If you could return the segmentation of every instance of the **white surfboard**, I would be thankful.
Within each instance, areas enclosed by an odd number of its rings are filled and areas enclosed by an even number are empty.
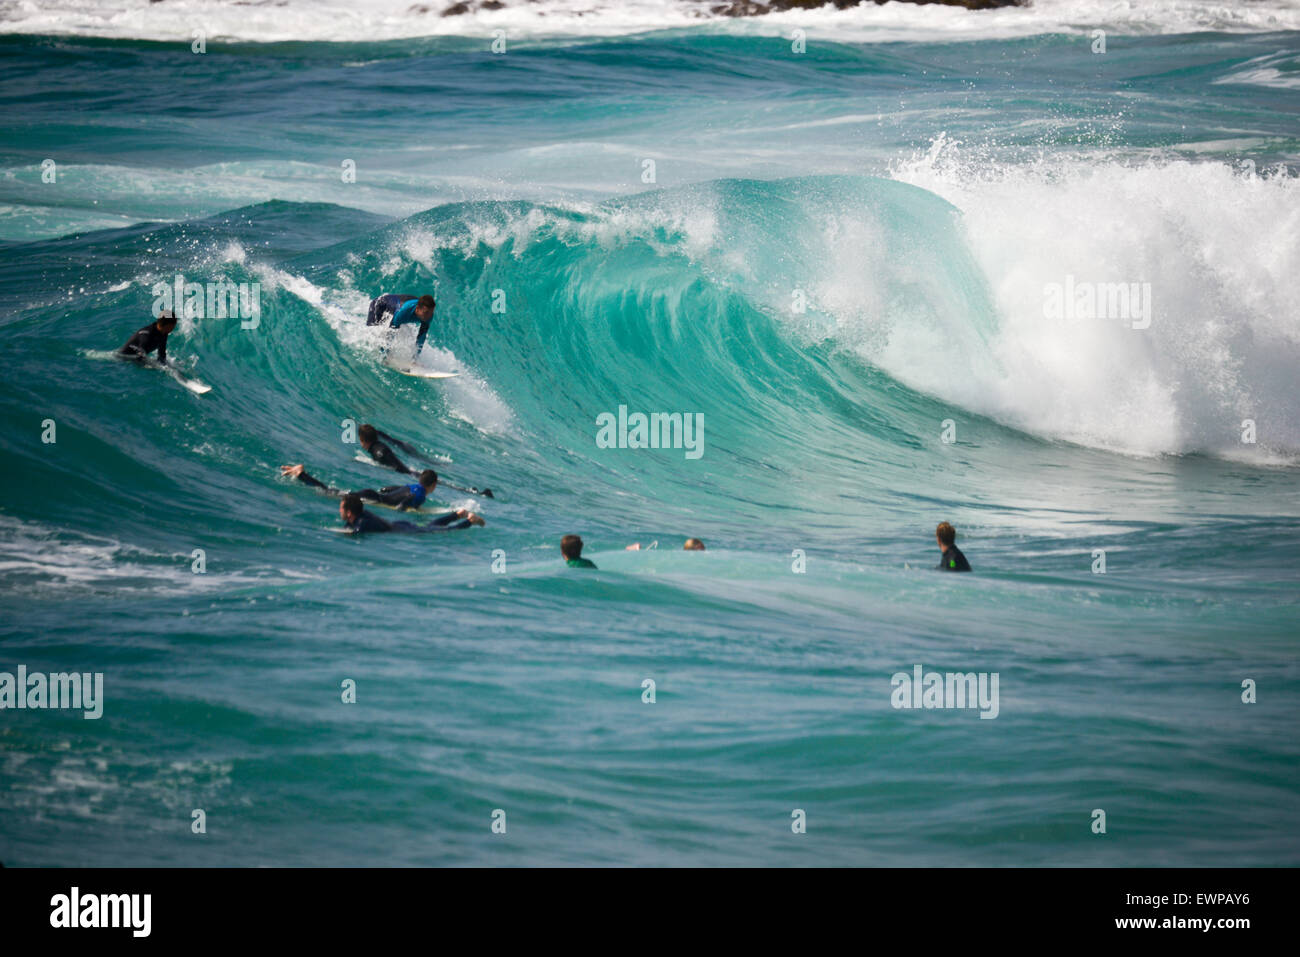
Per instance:
[[[189,379],[170,365],[165,365],[150,356],[142,359],[134,359],[130,357],[124,357],[112,350],[87,350],[83,353],[90,358],[101,359],[111,359],[121,361],[132,361],[144,367],[166,372],[172,378],[188,390],[197,395],[203,395],[212,390],[212,386],[206,384],[196,379]]]
[[[409,376],[430,379],[441,379],[455,377],[461,373],[454,372],[432,371],[409,367],[389,366],[396,371]]]
[[[461,373],[429,370],[406,363],[385,359],[384,363],[388,368],[408,376],[431,379],[439,379],[455,377]]]
[[[195,379],[189,379],[176,370],[169,367],[165,367],[165,371],[180,384],[193,393],[197,395],[203,395],[212,390],[212,386]]]

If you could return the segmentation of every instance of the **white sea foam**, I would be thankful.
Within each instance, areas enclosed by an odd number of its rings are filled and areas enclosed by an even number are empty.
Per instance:
[[[197,29],[209,38],[262,42],[387,40],[431,36],[479,37],[489,44],[495,31],[505,30],[508,42],[546,37],[614,36],[667,29],[690,29],[784,37],[799,27],[810,37],[861,42],[911,40],[971,40],[1105,29],[1115,33],[1182,33],[1204,31],[1263,31],[1300,29],[1300,3],[1294,0],[1231,3],[1218,0],[1037,0],[1029,6],[979,11],[932,4],[868,3],[842,11],[831,8],[777,12],[762,17],[730,18],[713,14],[714,0],[503,0],[503,8],[443,17],[453,0],[282,0],[259,3],[207,0],[6,0],[0,3],[0,32],[36,34],[126,37],[190,44]]]
[[[1214,81],[1217,84],[1253,85],[1284,89],[1300,89],[1300,55],[1293,51],[1282,51],[1252,59],[1233,72]]]
[[[983,340],[964,329],[971,317],[952,314],[946,325],[917,331],[895,323],[874,344],[869,358],[907,384],[1042,435],[1141,454],[1202,452],[1272,461],[1300,452],[1300,243],[1300,179],[1201,161],[1153,160],[1132,164],[1074,160],[1060,156],[1031,165],[1002,165],[964,154],[958,146],[941,141],[928,153],[898,166],[896,178],[932,191],[958,207],[967,241],[989,284],[997,314],[994,328]],[[1045,289],[1069,274],[1082,281],[1150,283],[1153,303],[1149,329],[1111,320],[1060,321],[1044,316]],[[1245,419],[1256,421],[1257,446],[1241,443]]]
[[[116,592],[167,590],[174,593],[177,588],[198,592],[243,585],[265,584],[279,579],[298,580],[312,576],[293,570],[265,575],[248,572],[194,574],[189,553],[170,554],[147,550],[116,539],[51,528],[40,523],[0,515],[0,592],[18,591],[29,592],[32,588],[65,590],[110,588]]]

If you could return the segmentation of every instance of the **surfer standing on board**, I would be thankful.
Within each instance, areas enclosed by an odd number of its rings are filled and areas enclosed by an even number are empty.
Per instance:
[[[418,356],[425,342],[436,305],[434,297],[428,294],[418,297],[412,295],[384,294],[370,301],[366,326],[388,325],[393,328],[414,323],[419,324],[414,355]]]

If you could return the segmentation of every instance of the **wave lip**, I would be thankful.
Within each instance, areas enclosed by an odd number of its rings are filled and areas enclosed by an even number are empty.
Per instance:
[[[600,411],[618,407],[706,409],[734,420],[741,433],[830,448],[847,427],[863,448],[938,428],[938,419],[982,416],[1038,438],[1135,455],[1204,453],[1259,464],[1289,464],[1300,454],[1300,323],[1291,306],[1300,296],[1300,179],[1221,163],[1166,160],[1127,163],[1061,155],[1035,164],[1000,163],[943,138],[885,178],[812,176],[770,181],[732,179],[662,190],[599,203],[541,204],[513,201],[448,204],[280,264],[233,264],[261,280],[292,326],[322,318],[344,348],[374,361],[379,340],[361,321],[369,295],[392,288],[434,288],[446,319],[431,367],[465,373],[439,389],[445,412],[486,434],[550,437],[574,449],[591,439],[576,426],[573,407]],[[1051,300],[1090,287],[1135,289],[1143,315],[1088,315]],[[844,420],[837,394],[873,410],[891,409],[893,423]],[[828,371],[826,355],[850,356],[884,376]],[[497,316],[482,307],[508,289],[509,310]],[[309,381],[313,356],[291,374]],[[563,393],[559,407],[537,398]]]
[[[865,408],[890,408],[898,383],[915,392],[894,424],[904,433],[926,428],[937,411],[986,417],[1039,438],[1138,455],[1205,453],[1257,463],[1288,463],[1300,452],[1300,402],[1291,386],[1300,374],[1300,326],[1288,306],[1300,296],[1300,263],[1287,237],[1300,226],[1300,181],[1220,164],[1162,160],[1130,165],[1064,157],[1040,165],[994,164],[941,139],[932,151],[898,167],[892,180],[850,176],[813,176],[771,181],[721,180],[594,204],[473,203],[444,206],[386,228],[379,243],[352,251],[348,282],[361,290],[405,275],[436,277],[446,288],[451,315],[501,289],[530,289],[529,302],[500,321],[497,348],[481,367],[484,382],[512,390],[517,381],[565,383],[577,402],[611,409],[609,377],[638,384],[628,407],[660,408],[655,391],[731,416],[739,426],[819,447],[848,426],[867,444],[879,440],[880,429],[840,421],[835,402],[807,404],[809,396],[848,389]],[[1049,292],[1090,287],[1136,289],[1130,316],[1048,314]],[[571,436],[572,422],[528,401],[520,413],[525,432]],[[826,350],[864,361],[889,378],[828,379]],[[543,352],[518,353],[513,342],[542,342]]]
[[[1294,462],[1300,450],[1300,321],[1293,304],[1300,299],[1300,251],[1293,239],[1300,227],[1300,180],[1279,171],[1260,172],[1219,163],[1159,159],[1133,164],[1058,156],[1032,165],[1000,164],[941,139],[930,152],[899,165],[894,176],[941,195],[961,211],[962,230],[995,296],[999,323],[984,364],[962,363],[962,374],[945,383],[926,379],[923,352],[884,365],[888,372],[912,385],[1039,436],[1141,455],[1202,453],[1261,462]],[[1090,286],[1097,292],[1116,284],[1134,285],[1150,296],[1150,316],[1144,322],[1122,321],[1099,307],[1093,314],[1054,312],[1047,307],[1053,291]]]

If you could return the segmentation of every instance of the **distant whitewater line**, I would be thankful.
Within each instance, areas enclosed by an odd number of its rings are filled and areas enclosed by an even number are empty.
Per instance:
[[[672,29],[783,36],[799,27],[810,37],[847,42],[979,40],[1103,29],[1122,34],[1176,34],[1208,31],[1255,32],[1300,29],[1300,0],[1265,0],[1244,5],[1211,0],[1153,0],[1138,5],[1110,0],[898,0],[886,3],[802,0],[28,0],[0,0],[0,33],[107,37],[189,43],[197,30],[208,39],[262,42],[306,41],[371,42],[442,36],[491,37],[498,31],[519,40],[566,36],[614,36]]]

